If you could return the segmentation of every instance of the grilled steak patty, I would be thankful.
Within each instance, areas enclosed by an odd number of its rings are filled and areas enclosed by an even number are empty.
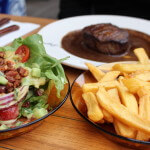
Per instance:
[[[111,24],[95,24],[97,25],[93,25],[85,27],[82,31],[84,41],[83,41],[87,47],[91,48],[105,54],[112,55],[122,54],[126,52],[128,50],[129,46],[129,38],[128,40],[129,35],[127,31],[117,27]]]

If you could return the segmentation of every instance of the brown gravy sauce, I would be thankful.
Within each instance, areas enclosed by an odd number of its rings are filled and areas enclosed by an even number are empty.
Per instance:
[[[69,33],[63,37],[62,42],[62,48],[63,48],[70,53],[79,57],[91,60],[103,62],[107,62],[122,61],[126,61],[137,60],[137,59],[133,52],[134,49],[137,48],[141,47],[145,49],[148,55],[150,56],[150,36],[141,32],[139,32],[134,30],[124,29],[128,31],[129,35],[129,41],[131,45],[131,47],[129,51],[123,55],[109,55],[103,54],[87,47],[86,46],[83,41],[82,34],[81,30],[74,31]]]

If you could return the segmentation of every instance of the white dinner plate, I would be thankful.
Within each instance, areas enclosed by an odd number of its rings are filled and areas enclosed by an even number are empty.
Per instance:
[[[89,62],[93,64],[98,66],[99,65],[104,64],[104,62],[99,62],[81,58],[70,53],[64,50],[61,46],[61,41],[62,39],[68,32],[84,28],[86,26],[99,23],[111,23],[119,27],[125,28],[132,29],[148,34],[150,34],[150,21],[148,20],[137,18],[124,16],[108,15],[89,15],[85,16],[82,16],[72,17],[60,20],[53,23],[51,23],[42,28],[39,32],[42,36],[43,37],[44,45],[48,54],[58,59],[65,58],[63,57],[70,56],[70,58],[64,61],[63,64],[71,67],[81,69],[86,70],[87,68],[84,63],[87,62]]]

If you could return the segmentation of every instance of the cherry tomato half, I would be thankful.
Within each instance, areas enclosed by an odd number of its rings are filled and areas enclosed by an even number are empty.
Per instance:
[[[19,47],[18,48],[15,53],[16,54],[20,55],[22,58],[21,62],[23,63],[27,61],[29,58],[30,53],[29,49],[26,45],[22,45]]]
[[[14,106],[9,106],[11,107],[7,108],[0,110],[0,120],[3,121],[14,119],[16,119],[17,118],[19,114],[19,110],[17,105],[12,105]]]

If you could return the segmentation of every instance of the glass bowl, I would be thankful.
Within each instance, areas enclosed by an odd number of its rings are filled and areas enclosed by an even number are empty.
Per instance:
[[[51,92],[49,98],[49,99],[53,100],[52,99],[54,100],[50,102],[50,105],[53,106],[53,109],[50,111],[44,116],[38,119],[32,121],[26,124],[21,125],[16,127],[3,130],[0,130],[0,140],[11,138],[17,136],[18,136],[25,133],[30,131],[40,125],[44,119],[51,115],[61,107],[67,99],[70,91],[70,84],[68,79],[67,77],[68,83],[65,84],[64,88],[61,92],[61,94],[60,98],[57,98],[56,94],[56,90],[55,88],[51,89]],[[56,102],[57,100],[57,104]]]
[[[87,71],[83,73],[76,78],[71,87],[70,98],[71,102],[73,106],[80,116],[99,130],[101,134],[102,134],[108,138],[109,139],[120,144],[124,145],[124,146],[136,149],[142,149],[150,150],[150,142],[136,140],[134,139],[124,137],[116,134],[114,128],[112,124],[97,124],[88,119],[87,114],[87,109],[84,100],[82,98],[82,85],[85,83],[91,83],[96,82],[96,81],[92,75],[89,71]]]

